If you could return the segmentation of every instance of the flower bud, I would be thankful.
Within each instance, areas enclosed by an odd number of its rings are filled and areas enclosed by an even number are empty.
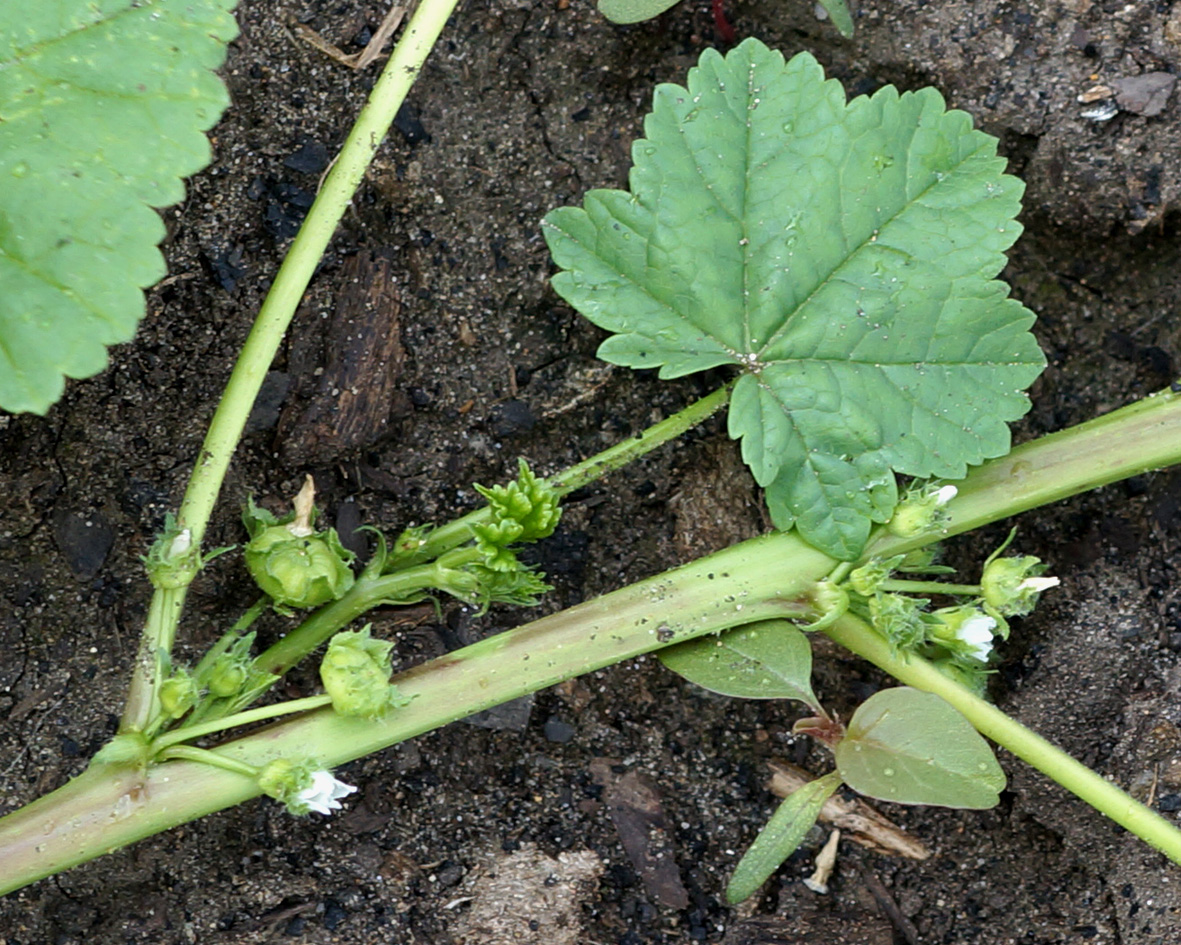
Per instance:
[[[892,517],[887,525],[887,529],[897,537],[912,538],[934,531],[942,527],[948,517],[940,510],[957,495],[958,489],[952,485],[936,486],[928,484],[910,493],[896,508]]]
[[[174,516],[168,514],[163,531],[158,535],[149,552],[142,560],[154,587],[162,589],[175,589],[188,586],[203,565],[198,547],[193,546],[191,530],[187,528],[179,528]]]
[[[343,596],[354,584],[354,576],[349,566],[355,556],[342,546],[334,529],[315,532],[314,484],[309,476],[293,501],[294,513],[281,520],[250,501],[242,518],[251,538],[244,550],[245,561],[258,586],[271,597],[277,610],[304,609],[320,606]]]
[[[238,695],[246,681],[248,674],[248,668],[241,661],[226,654],[213,665],[208,678],[208,687],[211,694],[221,698],[230,698]]]
[[[849,574],[848,583],[851,589],[863,596],[868,598],[873,596],[884,581],[888,580],[893,571],[903,560],[903,555],[896,555],[887,559],[873,558],[867,564],[855,569]]]
[[[393,644],[386,641],[371,639],[368,625],[360,631],[343,631],[333,636],[320,667],[321,680],[332,701],[334,710],[341,715],[377,718],[391,708],[406,704],[405,700],[389,682],[392,671],[390,654]]]
[[[986,563],[981,579],[981,593],[987,605],[1002,616],[1021,616],[1029,613],[1034,609],[1040,592],[1059,585],[1059,578],[1040,576],[1045,567],[1036,556],[1018,556],[1003,558],[993,558]]]
[[[928,600],[913,598],[900,594],[878,592],[869,602],[870,622],[895,649],[910,649],[924,642],[926,637],[923,608],[928,604]]]
[[[168,678],[162,682],[159,692],[159,699],[164,713],[172,719],[177,719],[184,715],[196,703],[198,696],[198,690],[195,682],[186,669],[178,669]]]
[[[259,587],[274,600],[275,605],[280,608],[304,609],[317,607],[340,598],[353,586],[354,576],[348,564],[354,556],[342,547],[333,529],[306,537],[296,537],[284,525],[274,525],[261,530],[246,546],[244,555],[247,566]]]

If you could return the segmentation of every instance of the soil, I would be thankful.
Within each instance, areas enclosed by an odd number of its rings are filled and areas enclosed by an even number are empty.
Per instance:
[[[785,757],[823,772],[825,760],[791,737],[792,704],[729,701],[689,687],[648,659],[589,675],[473,723],[460,723],[341,769],[361,790],[342,817],[296,819],[260,800],[142,842],[0,900],[0,943],[95,943],[585,943],[780,942],[1163,945],[1181,941],[1181,871],[1003,752],[1011,785],[994,811],[961,812],[879,805],[935,854],[923,863],[887,858],[844,843],[826,896],[801,885],[826,832],[817,829],[755,902],[734,910],[721,903],[726,876],[773,806],[766,761]],[[658,81],[680,81],[705,46],[721,46],[707,3],[684,3],[652,23],[617,29],[583,0],[469,0],[454,17],[321,267],[233,466],[209,537],[213,546],[241,542],[238,508],[248,494],[276,508],[310,471],[338,524],[442,521],[473,506],[471,483],[506,479],[520,454],[548,473],[619,440],[713,388],[718,376],[666,382],[595,361],[600,334],[553,295],[538,218],[593,187],[625,184],[629,150]],[[291,234],[376,74],[349,70],[295,37],[298,22],[354,53],[385,12],[377,0],[246,0],[224,74],[235,103],[213,133],[214,162],[167,211],[169,277],[149,294],[147,320],[98,378],[72,384],[48,417],[0,417],[0,810],[14,809],[74,776],[113,732],[149,594],[137,559],[179,499],[219,392]],[[808,49],[854,93],[932,84],[1000,139],[1013,171],[1028,181],[1025,226],[1005,278],[1040,318],[1036,330],[1049,360],[1018,441],[1084,420],[1170,383],[1181,344],[1181,241],[1175,207],[1181,188],[1181,108],[1176,91],[1160,112],[1125,90],[1110,120],[1086,118],[1078,96],[1095,86],[1177,69],[1181,56],[1181,2],[862,0],[854,39],[843,41],[806,1],[758,0],[728,9],[739,37],[756,36],[788,55]],[[1021,517],[1019,550],[1048,560],[1064,586],[1015,628],[990,690],[995,702],[1172,817],[1181,805],[1181,585],[1177,571],[1181,474],[1163,470]],[[766,526],[755,491],[717,421],[574,497],[559,532],[538,554],[556,588],[541,610],[558,609],[757,533]],[[336,377],[346,348],[336,311],[358,272],[381,272],[395,310],[380,422],[334,425],[321,375]],[[404,666],[527,619],[528,614],[498,609],[482,619],[452,606],[376,617]],[[254,597],[229,555],[205,571],[191,597],[181,657],[199,653]],[[885,683],[872,669],[828,650],[817,660],[816,691],[841,712]],[[969,573],[1010,527],[1003,522],[947,552]],[[290,693],[311,692],[313,677],[293,678]],[[622,816],[620,795],[645,817]]]

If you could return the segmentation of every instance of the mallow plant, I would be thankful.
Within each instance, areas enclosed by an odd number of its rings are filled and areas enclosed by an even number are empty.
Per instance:
[[[9,891],[162,830],[265,794],[296,815],[332,813],[356,789],[333,776],[336,766],[520,695],[649,652],[692,683],[738,698],[795,700],[803,707],[795,728],[831,751],[831,769],[783,802],[740,863],[725,894],[733,902],[751,895],[802,840],[826,799],[841,785],[885,801],[977,809],[993,806],[1006,782],[987,737],[1181,863],[1181,831],[993,706],[984,697],[988,673],[1011,625],[1057,585],[1050,566],[1004,542],[969,575],[952,577],[937,555],[941,540],[1096,486],[1181,461],[1181,398],[1171,389],[1075,427],[1011,448],[1008,424],[1029,409],[1025,391],[1045,365],[1030,329],[1035,319],[996,278],[1019,231],[1021,182],[1006,174],[994,141],[929,89],[901,94],[891,86],[851,101],[807,53],[788,60],[752,38],[724,56],[708,50],[683,85],[658,85],[626,190],[592,190],[579,206],[556,209],[541,223],[556,265],[555,292],[607,333],[599,357],[668,378],[723,368],[732,378],[699,402],[576,466],[542,478],[523,461],[513,482],[477,488],[485,504],[449,524],[372,525],[374,552],[363,568],[319,520],[311,480],[281,516],[256,507],[247,495],[226,497],[244,508],[241,547],[206,549],[205,529],[251,404],[316,263],[452,6],[425,0],[406,29],[275,280],[216,412],[183,501],[143,559],[154,592],[118,733],[76,779],[0,820],[0,890]],[[494,603],[531,604],[548,588],[517,552],[555,530],[564,496],[721,411],[767,501],[773,532],[394,674],[390,642],[375,637],[363,617],[371,608],[454,598],[482,610]],[[30,22],[43,32],[9,46],[0,80],[0,173],[22,180],[37,169],[8,131],[105,81],[88,73],[134,16],[144,30],[164,20],[175,51],[191,21],[203,38],[233,35],[224,3],[184,4],[124,2]],[[52,318],[96,319],[100,301],[117,309],[128,300],[70,287],[62,236],[6,228],[0,229],[0,350],[38,350],[37,332]],[[261,594],[198,661],[183,665],[174,655],[178,632],[187,628],[186,592],[213,555],[238,555]],[[811,686],[811,637],[822,633],[896,678],[845,719],[828,710]],[[41,374],[8,366],[0,389],[9,408],[45,410],[65,375],[94,367],[99,336],[80,363],[39,362]],[[87,278],[125,234],[113,216],[67,247]],[[324,693],[283,702],[274,685],[302,659],[317,660]],[[290,617],[290,631],[267,647],[258,646],[253,624],[269,609]],[[32,224],[33,195],[0,193],[0,219]],[[181,161],[154,191],[136,183],[135,206],[174,199]],[[195,85],[209,89],[204,70],[220,61],[201,42]],[[83,152],[67,155],[77,173],[102,175]],[[131,284],[148,284],[156,271],[145,263]],[[45,213],[42,225],[79,222]]]

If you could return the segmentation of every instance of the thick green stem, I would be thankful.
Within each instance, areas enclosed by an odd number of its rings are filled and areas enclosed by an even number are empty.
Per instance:
[[[934,666],[918,657],[892,653],[889,645],[873,628],[857,617],[845,615],[823,631],[833,640],[876,665],[904,684],[938,695],[962,713],[978,731],[1057,782],[1106,816],[1135,834],[1176,862],[1181,863],[1181,830],[1057,747],[938,671]]]
[[[395,680],[403,694],[418,697],[378,722],[336,716],[330,709],[320,709],[218,747],[219,753],[256,768],[277,757],[314,755],[328,767],[343,763],[517,696],[672,643],[749,621],[808,611],[812,584],[834,570],[835,562],[791,535],[773,534],[738,545],[710,557],[481,642],[412,669]],[[0,820],[1,894],[141,838],[257,795],[258,785],[246,778],[184,760],[137,770],[95,766],[57,791]],[[976,468],[960,485],[960,494],[946,508],[952,517],[948,532],[960,533],[1055,499],[1151,469],[1181,462],[1181,399],[1167,392],[1092,422],[1018,448],[1011,455]],[[881,534],[871,552],[889,556],[943,538],[942,533],[904,540]]]
[[[355,123],[280,268],[240,354],[212,420],[178,515],[179,526],[190,531],[192,543],[199,549],[221,485],[255,399],[293,315],[330,240],[398,110],[458,0],[423,0],[406,28]],[[150,720],[159,679],[142,660],[134,670],[121,730],[142,732]],[[179,606],[164,623],[153,629],[145,645],[155,652],[171,653],[179,615]]]
[[[414,668],[393,680],[411,703],[377,722],[339,716],[326,707],[217,747],[218,755],[258,769],[277,757],[312,758],[330,768],[527,693],[667,645],[751,620],[804,614],[808,606],[801,593],[832,568],[832,560],[789,534],[773,534],[747,542],[686,566],[480,642]],[[59,790],[0,820],[0,894],[165,829],[241,802],[260,793],[254,780],[202,764],[178,761],[152,766],[142,773],[97,765]]]

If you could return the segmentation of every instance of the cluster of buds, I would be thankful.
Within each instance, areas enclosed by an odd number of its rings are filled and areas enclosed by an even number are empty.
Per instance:
[[[487,522],[472,526],[477,547],[483,556],[487,567],[499,571],[513,571],[520,567],[510,546],[519,543],[536,541],[552,534],[559,521],[561,513],[558,497],[549,486],[534,475],[525,461],[520,459],[518,479],[503,486],[486,487],[476,484],[475,488],[488,502],[490,516]]]

